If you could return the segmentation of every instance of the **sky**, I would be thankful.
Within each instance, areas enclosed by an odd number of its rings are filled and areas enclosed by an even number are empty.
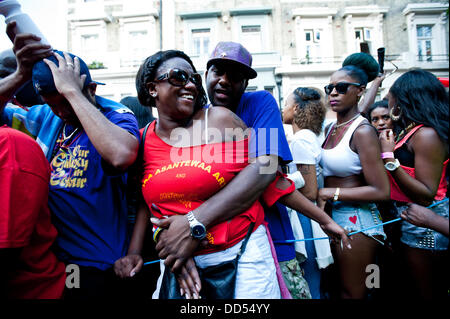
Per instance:
[[[22,12],[27,13],[38,27],[53,47],[60,50],[67,50],[67,36],[66,11],[67,1],[65,0],[16,0],[21,4]],[[12,44],[6,34],[6,27],[4,15],[0,15],[0,52],[7,49],[12,48]]]

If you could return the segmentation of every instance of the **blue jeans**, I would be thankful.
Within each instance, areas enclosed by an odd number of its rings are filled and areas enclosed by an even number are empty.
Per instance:
[[[401,224],[401,236],[400,241],[410,247],[431,250],[446,250],[449,246],[449,238],[434,230],[416,226],[402,219]],[[449,217],[449,202],[445,202],[431,208],[430,209],[435,213],[448,219]],[[409,207],[400,203],[396,202],[398,213],[398,217],[405,210]],[[435,204],[437,201],[433,201]]]
[[[351,232],[354,231],[359,231],[366,228],[377,225],[382,223],[381,216],[375,204],[373,203],[345,202],[341,201],[337,201],[332,204],[332,217],[335,222],[345,229]],[[382,226],[378,227],[363,231],[364,234],[370,237],[377,235],[383,236],[383,239],[387,239]]]

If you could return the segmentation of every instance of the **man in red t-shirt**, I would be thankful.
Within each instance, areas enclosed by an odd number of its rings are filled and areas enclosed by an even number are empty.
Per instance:
[[[66,275],[64,264],[56,259],[50,248],[58,233],[51,223],[50,214],[47,204],[49,179],[50,173],[49,165],[41,149],[34,140],[22,132],[3,126],[0,130],[0,289],[0,297],[19,299],[50,299],[61,298],[64,288]]]

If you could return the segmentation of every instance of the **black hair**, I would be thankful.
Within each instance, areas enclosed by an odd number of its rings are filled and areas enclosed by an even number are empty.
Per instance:
[[[429,72],[421,69],[415,69],[405,73],[398,78],[391,87],[389,92],[396,101],[396,106],[400,108],[402,113],[400,124],[406,127],[408,121],[434,128],[442,141],[448,145],[449,113],[449,96],[441,82],[437,78],[436,76]]]
[[[195,67],[188,55],[181,51],[177,50],[167,50],[163,51],[159,51],[152,55],[146,58],[142,65],[140,67],[136,76],[136,88],[139,102],[145,106],[155,106],[155,100],[149,93],[147,86],[148,83],[154,80],[158,69],[164,62],[170,59],[178,57],[187,61],[191,66],[194,72],[197,72]],[[207,102],[207,97],[203,86],[198,86],[199,93],[194,110],[200,110]]]
[[[319,91],[313,88],[299,87],[294,90],[293,95],[297,108],[294,114],[294,121],[297,126],[301,129],[309,129],[317,135],[321,133],[323,121],[325,120],[326,110],[324,102],[323,97]]]
[[[365,85],[373,80],[379,75],[380,69],[378,62],[370,55],[362,52],[358,52],[350,55],[343,61],[341,70],[346,70],[347,74],[357,79],[363,85]]]
[[[120,100],[120,103],[126,106],[132,110],[138,122],[138,127],[141,128],[145,127],[146,124],[152,122],[154,119],[150,108],[146,107],[139,103],[137,97],[131,96],[126,96]]]

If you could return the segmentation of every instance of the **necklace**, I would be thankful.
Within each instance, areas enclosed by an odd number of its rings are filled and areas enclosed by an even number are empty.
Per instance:
[[[407,132],[416,126],[416,124],[417,123],[413,122],[410,124],[398,134],[398,136],[395,142],[396,143],[398,143],[403,137]]]
[[[344,129],[341,132],[339,136],[335,139],[333,144],[331,148],[331,149],[335,147],[340,141],[341,138],[346,130],[352,123],[357,117],[355,117],[350,120],[340,124],[341,125],[345,125]],[[327,144],[329,140],[331,135],[333,135],[332,133],[330,134],[328,134],[327,138],[323,145],[324,148]]]
[[[66,142],[68,140],[78,131],[78,127],[75,128],[69,136],[66,136],[66,132],[65,134],[66,128],[66,122],[63,127],[62,133],[63,137],[62,143]]]
[[[336,133],[338,128],[343,126],[354,121],[357,117],[359,117],[360,114],[358,112],[358,114],[349,120],[339,124],[337,124],[337,121],[333,128],[333,130],[331,134],[333,137]]]

